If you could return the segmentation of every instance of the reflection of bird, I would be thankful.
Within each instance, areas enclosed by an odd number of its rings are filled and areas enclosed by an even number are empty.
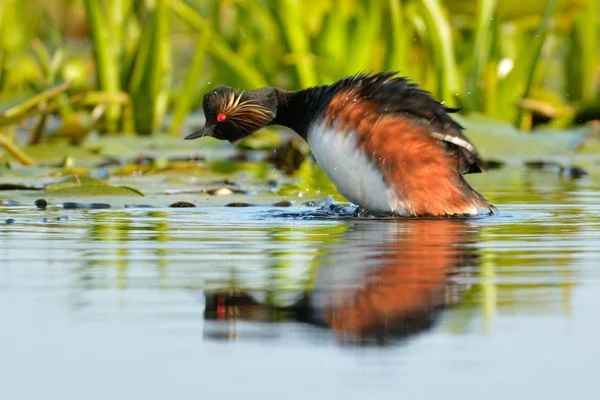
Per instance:
[[[387,223],[379,225],[370,223],[357,225],[347,234],[356,237],[350,242],[365,243],[357,246],[340,243],[343,248],[330,250],[321,260],[319,274],[315,289],[310,297],[310,306],[315,317],[343,337],[363,338],[372,337],[381,339],[415,333],[432,326],[438,310],[458,303],[465,286],[455,283],[452,278],[464,273],[464,267],[471,262],[466,244],[469,225],[463,221],[437,221],[415,220],[408,222]]]
[[[186,139],[209,136],[234,142],[268,125],[281,125],[291,128],[308,142],[316,159],[342,195],[352,202],[372,212],[390,213],[403,216],[443,216],[460,214],[477,215],[482,208],[492,212],[493,206],[471,187],[462,174],[482,172],[484,164],[473,145],[462,133],[462,128],[448,116],[448,112],[454,111],[433,100],[428,94],[403,78],[394,77],[394,73],[356,75],[341,80],[332,85],[315,87],[291,93],[274,87],[240,93],[229,87],[219,87],[204,96],[203,105],[206,121],[204,128],[187,136]]]
[[[319,267],[313,290],[305,294],[302,300],[292,306],[277,308],[262,304],[248,294],[225,290],[213,293],[206,293],[206,319],[268,321],[285,318],[326,327],[334,331],[342,341],[375,339],[379,342],[420,332],[431,327],[441,309],[458,303],[467,285],[455,283],[456,274],[465,274],[465,266],[474,264],[467,243],[469,232],[475,228],[464,221],[440,220],[385,221],[384,222],[358,221],[346,232],[342,240],[321,250],[325,254],[317,259]]]

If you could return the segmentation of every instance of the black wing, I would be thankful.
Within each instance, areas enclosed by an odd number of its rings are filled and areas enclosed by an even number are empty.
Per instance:
[[[332,86],[334,92],[345,90],[357,90],[362,97],[369,99],[379,106],[379,112],[383,113],[396,114],[413,119],[416,123],[427,125],[431,136],[443,142],[451,150],[460,153],[463,173],[478,173],[487,168],[486,163],[482,160],[475,147],[462,132],[464,128],[448,115],[459,110],[447,107],[433,99],[428,92],[420,89],[418,85],[410,82],[406,77],[396,77],[396,71],[375,74],[359,74],[341,80]]]

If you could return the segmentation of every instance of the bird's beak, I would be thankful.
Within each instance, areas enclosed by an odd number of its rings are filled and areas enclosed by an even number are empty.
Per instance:
[[[207,125],[202,128],[202,129],[192,133],[188,135],[183,139],[188,140],[190,140],[203,137],[209,137],[213,135],[214,126]]]

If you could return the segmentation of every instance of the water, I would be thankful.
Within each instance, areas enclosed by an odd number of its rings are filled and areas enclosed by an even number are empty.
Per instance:
[[[121,208],[90,210],[36,209],[32,206],[0,206],[1,217],[14,219],[16,223],[0,226],[0,397],[4,399],[64,399],[238,397],[272,399],[329,398],[526,398],[591,398],[596,388],[600,296],[600,186],[593,176],[579,180],[562,179],[553,171],[529,172],[518,169],[505,169],[473,177],[471,182],[498,206],[500,215],[466,220],[373,220],[339,216],[317,217],[316,208],[226,207],[136,209]]]

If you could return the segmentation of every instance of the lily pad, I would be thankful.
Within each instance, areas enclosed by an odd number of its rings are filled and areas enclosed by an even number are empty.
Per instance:
[[[78,176],[74,177],[70,177],[50,186],[46,187],[46,191],[51,192],[67,188],[80,186],[85,185],[102,185],[109,186],[106,182],[98,179],[86,176]]]
[[[81,196],[85,197],[90,196],[144,196],[143,193],[136,189],[125,186],[112,186],[103,181],[89,177],[72,177],[58,184],[47,187],[45,190],[55,196]]]
[[[126,158],[131,158],[137,156],[140,152],[140,147],[135,145],[135,141],[128,137],[118,136],[120,137],[114,137],[108,136],[94,141],[92,145],[88,145],[88,150],[109,157],[114,157],[119,159]]]
[[[141,192],[135,189],[123,186],[118,186],[118,187],[107,185],[83,185],[79,186],[76,186],[64,188],[52,191],[50,193],[55,196],[85,196],[83,197],[92,196],[144,196]]]
[[[40,190],[40,188],[39,187],[24,185],[25,184],[9,183],[0,183],[0,191],[19,190]]]
[[[67,156],[78,165],[84,165],[88,166],[97,164],[105,159],[84,149],[69,145],[65,142],[54,142],[52,143],[46,143],[39,145],[30,146],[23,149],[26,154],[38,164],[43,165],[62,165],[62,164]],[[4,154],[0,159],[0,161],[7,161],[9,156]]]
[[[559,158],[569,156],[578,146],[590,130],[586,128],[570,130],[554,130],[546,129],[529,133],[523,133],[510,124],[497,121],[477,115],[470,115],[468,119],[461,116],[456,115],[452,117],[465,128],[465,134],[477,147],[484,159],[491,158],[503,161],[516,161],[521,164],[523,160],[528,160],[544,158]]]

